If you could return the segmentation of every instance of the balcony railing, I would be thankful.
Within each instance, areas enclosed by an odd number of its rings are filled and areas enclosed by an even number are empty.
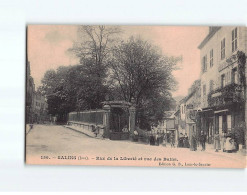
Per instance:
[[[219,88],[215,90],[210,92],[208,95],[208,106],[212,107],[216,106],[229,105],[233,103],[239,102],[244,102],[243,93],[242,87],[240,85],[233,83],[231,84],[226,86],[222,88]]]

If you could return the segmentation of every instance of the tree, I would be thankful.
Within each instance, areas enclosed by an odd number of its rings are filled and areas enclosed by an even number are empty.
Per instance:
[[[99,78],[101,75],[101,73],[106,73],[101,69],[105,70],[105,63],[107,60],[111,51],[112,46],[117,42],[119,33],[121,33],[121,31],[120,27],[116,26],[103,26],[105,25],[93,26],[86,25],[84,26],[80,26],[78,29],[78,41],[74,43],[73,47],[69,49],[69,52],[71,52],[77,56],[80,60],[80,64],[88,63],[90,61],[91,65],[93,65],[99,68],[97,72]]]
[[[108,88],[107,78],[108,72],[107,62],[110,60],[113,45],[118,41],[118,37],[121,32],[120,27],[116,26],[105,26],[101,25],[97,26],[90,26],[80,26],[78,29],[78,41],[74,43],[73,47],[68,50],[77,56],[80,60],[81,70],[81,74],[83,74],[85,79],[83,87],[78,88],[77,94],[78,98],[77,106],[79,110],[87,108],[90,109],[97,108],[101,107],[101,102],[105,100],[105,96],[107,92]]]
[[[137,107],[137,122],[142,119],[157,122],[163,115],[163,111],[168,109],[172,99],[170,91],[176,88],[176,82],[171,72],[177,68],[177,63],[181,58],[170,57],[164,56],[159,49],[146,41],[139,38],[132,37],[125,42],[123,42],[118,46],[114,47],[113,54],[113,59],[109,63],[109,67],[111,67],[112,88],[116,90],[117,88],[121,98],[129,102],[133,99]]]
[[[44,77],[41,82],[43,84],[39,87],[38,91],[42,93],[47,99],[48,106],[48,110],[49,114],[56,115],[58,116],[58,120],[65,121],[67,116],[67,113],[75,109],[76,102],[75,99],[75,92],[71,86],[72,85],[68,86],[69,81],[68,74],[68,73],[71,68],[71,66],[61,66],[56,70],[58,71],[53,70],[49,70],[45,73]]]
[[[107,91],[107,87],[102,84],[100,78],[95,75],[97,71],[93,71],[92,67],[88,68],[86,63],[84,66],[80,65],[68,66],[69,67],[61,66],[56,70],[48,70],[45,74],[42,80],[42,86],[38,89],[42,94],[46,96],[48,105],[49,114],[57,115],[61,121],[65,120],[68,113],[72,111],[81,111],[83,110],[100,108],[102,106],[101,103],[104,99]]]

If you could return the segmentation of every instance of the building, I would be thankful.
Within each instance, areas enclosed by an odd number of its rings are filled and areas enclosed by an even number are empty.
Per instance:
[[[31,75],[30,64],[30,62],[27,63],[26,72],[26,123],[32,123],[32,108],[34,96],[35,88],[34,81]]]
[[[246,64],[247,40],[247,28],[245,27],[225,26],[227,27],[209,27],[209,32],[208,34],[198,47],[200,49],[201,57],[201,104],[202,110],[199,114],[201,119],[199,119],[201,130],[207,134],[207,139],[208,143],[213,143],[214,136],[217,132],[222,139],[227,135],[233,136],[238,144],[245,144],[246,128],[246,97]]]
[[[34,81],[31,75],[30,64],[30,62],[28,61],[26,69],[26,123],[38,123],[46,121],[49,117],[48,116],[47,109],[48,111],[48,105],[45,97],[41,95],[41,93],[35,91],[35,86]]]
[[[175,114],[177,127],[179,134],[180,135],[184,136],[186,133],[190,140],[191,139],[193,132],[197,135],[198,135],[198,130],[196,122],[196,116],[197,112],[201,109],[201,104],[200,100],[201,94],[200,80],[196,80],[188,91],[188,95],[180,101],[179,105]]]
[[[175,139],[175,143],[177,143],[178,139],[178,129],[176,127],[176,120],[175,111],[165,111],[164,113],[164,117],[159,121],[158,128],[161,131],[158,133],[165,134],[166,134],[167,143],[170,143],[171,139],[171,137],[172,133]]]
[[[47,114],[48,106],[48,105],[44,96],[42,96],[40,92],[38,92],[34,91],[33,96],[32,115],[33,113],[33,122],[38,123],[43,123],[45,121],[49,120],[48,113]]]

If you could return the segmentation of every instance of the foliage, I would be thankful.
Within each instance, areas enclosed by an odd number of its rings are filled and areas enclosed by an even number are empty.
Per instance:
[[[237,124],[236,125],[234,129],[234,138],[236,139],[237,143],[244,144],[245,142],[244,143],[245,139],[245,135],[244,137],[245,133],[245,128],[246,130],[244,119],[242,120],[244,121],[242,121]]]
[[[246,86],[246,78],[245,74],[246,58],[245,53],[241,51],[238,51],[237,54],[238,63],[239,71],[240,82],[242,86],[243,85],[245,88]]]
[[[137,108],[137,123],[142,123],[142,121],[146,123],[154,122],[155,123],[163,117],[164,111],[170,109],[169,105],[171,105],[172,99],[170,92],[171,90],[175,89],[176,82],[171,72],[177,68],[177,63],[181,58],[168,57],[164,56],[159,49],[146,41],[139,38],[130,37],[130,39],[113,48],[113,58],[108,64],[111,70],[110,76],[112,80],[111,89],[119,94],[118,98],[130,102],[133,98]]]
[[[229,104],[228,100],[230,100],[230,103],[235,102],[242,102],[245,100],[241,97],[240,93],[240,89],[241,89],[239,85],[234,83],[231,84],[226,86],[222,88],[219,88],[215,90],[210,92],[208,95],[208,102],[209,106],[220,106]],[[221,93],[215,97],[212,95],[217,93]]]
[[[118,42],[118,36],[121,31],[118,27],[92,26],[83,26],[78,29],[79,39],[69,51],[75,55],[81,60],[79,65],[66,67],[62,66],[56,70],[50,70],[46,72],[42,81],[42,85],[39,90],[47,97],[49,113],[53,115],[65,115],[69,112],[74,111],[80,111],[88,109],[96,109],[102,107],[101,103],[107,96],[111,100],[124,100],[131,103],[133,99],[137,109],[137,124],[141,127],[148,128],[151,123],[156,123],[162,119],[164,112],[171,109],[175,104],[170,92],[176,88],[176,82],[171,72],[177,68],[177,62],[182,59],[178,58],[164,56],[158,48],[144,40],[132,37],[126,41]]]
[[[105,86],[103,86],[100,79],[96,76],[97,72],[92,70],[95,66],[89,66],[75,65],[77,66],[62,67],[58,67],[57,71],[51,70],[47,71],[42,81],[42,85],[39,89],[47,98],[48,106],[48,110],[50,114],[55,115],[65,115],[69,112],[77,110],[78,111],[88,109],[93,109],[101,107],[101,102],[104,101],[105,94],[107,90]]]

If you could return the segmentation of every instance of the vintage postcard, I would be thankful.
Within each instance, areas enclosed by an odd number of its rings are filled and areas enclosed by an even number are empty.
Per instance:
[[[136,26],[78,25],[27,25],[26,91],[26,103],[25,158],[27,164],[66,165],[142,166],[167,167],[220,168],[242,168],[246,167],[247,85],[246,80],[247,28],[242,26]]]

